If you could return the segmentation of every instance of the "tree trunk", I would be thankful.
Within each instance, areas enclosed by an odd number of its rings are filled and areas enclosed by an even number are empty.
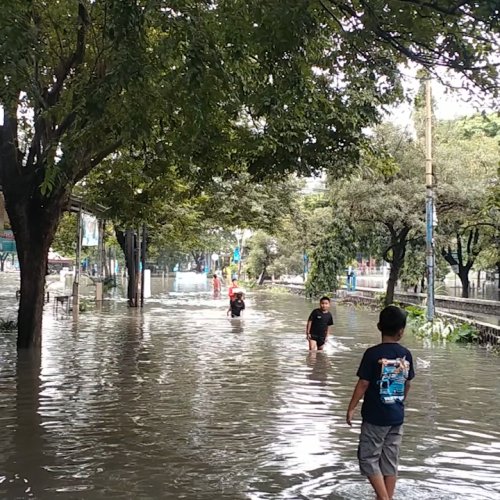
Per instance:
[[[195,261],[196,267],[196,272],[198,273],[202,273],[203,271],[203,253],[200,253],[192,252],[193,257]]]
[[[64,207],[67,203],[70,194],[63,191],[54,194],[48,199],[43,199],[35,187],[31,197],[22,196],[17,190],[17,186],[3,186],[8,214],[15,238],[20,268],[21,285],[20,290],[21,294],[18,315],[18,339],[17,344],[20,349],[41,345],[43,311],[48,252],[53,239]]]
[[[264,284],[266,273],[266,268],[263,268],[263,269],[259,277],[258,281],[258,285],[260,286]]]
[[[104,278],[108,278],[111,276],[110,269],[110,259],[108,259],[109,253],[106,248],[103,244],[102,252],[103,272]]]
[[[384,304],[387,306],[393,304],[394,300],[394,294],[397,283],[399,279],[400,273],[404,265],[406,253],[407,238],[411,228],[405,227],[398,232],[391,226],[389,229],[391,233],[391,246],[384,252],[384,260],[390,263],[390,269],[389,278],[387,284],[386,294]],[[389,259],[389,254],[392,250],[392,255]]]
[[[497,262],[496,267],[497,267],[498,279],[497,286],[498,284],[498,290],[500,293],[500,262]]]
[[[8,253],[6,253],[0,255],[0,272],[4,272],[5,268],[5,263],[8,257]]]
[[[470,283],[469,278],[469,270],[466,266],[465,268],[460,267],[458,275],[462,285],[462,298],[469,298]]]
[[[138,307],[138,287],[137,272],[138,272],[136,264],[137,260],[136,256],[137,248],[137,239],[134,231],[130,230],[124,232],[115,228],[117,240],[124,254],[128,276],[127,299],[130,307]]]
[[[403,263],[403,261],[399,259],[394,259],[390,264],[390,269],[389,278],[387,284],[386,295],[384,303],[385,307],[394,303],[394,296],[395,290]]]

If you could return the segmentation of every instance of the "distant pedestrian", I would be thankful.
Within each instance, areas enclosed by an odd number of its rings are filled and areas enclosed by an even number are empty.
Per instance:
[[[397,477],[399,455],[403,432],[404,412],[404,402],[410,389],[410,382],[414,377],[414,366],[411,352],[399,344],[406,326],[406,312],[395,306],[387,306],[380,314],[378,326],[382,336],[382,342],[366,350],[357,373],[359,378],[347,411],[346,419],[347,425],[352,425],[353,414],[360,400],[364,399],[361,412],[362,422],[358,453],[359,464],[361,473],[368,478],[379,500],[389,500],[393,498]]]
[[[243,298],[243,294],[240,292],[236,292],[234,299],[230,300],[230,305],[226,315],[231,315],[232,318],[239,318],[246,307]]]
[[[306,327],[306,335],[309,345],[309,350],[323,350],[325,344],[330,333],[331,327],[334,324],[332,315],[329,311],[331,303],[329,298],[325,296],[320,299],[320,307],[312,311],[308,319]]]
[[[232,283],[228,290],[228,294],[231,301],[232,300],[234,299],[236,295],[235,290],[238,289],[238,282],[236,278],[232,278]]]
[[[220,294],[221,290],[221,281],[216,273],[214,273],[213,278],[213,290],[216,295]]]

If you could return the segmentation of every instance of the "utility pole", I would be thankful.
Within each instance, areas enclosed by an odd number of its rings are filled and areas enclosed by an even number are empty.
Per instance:
[[[146,255],[147,250],[146,246],[147,236],[146,226],[143,224],[142,231],[142,245],[140,246],[141,256],[141,286],[140,303],[141,307],[144,307],[145,291],[145,273],[146,261],[147,253]]]
[[[79,291],[80,273],[82,241],[83,226],[82,223],[82,209],[81,204],[77,214],[77,246],[76,251],[75,272],[73,284],[72,295],[72,305],[74,314],[78,314],[79,310]]]
[[[433,321],[435,312],[435,266],[434,243],[434,199],[433,176],[432,149],[432,105],[431,82],[430,74],[425,78],[425,169],[426,191],[426,249],[427,285],[427,306],[426,315],[428,321]]]

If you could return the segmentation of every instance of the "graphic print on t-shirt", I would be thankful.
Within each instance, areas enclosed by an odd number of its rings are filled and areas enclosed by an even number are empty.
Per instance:
[[[402,358],[390,359],[383,358],[378,361],[382,365],[381,372],[381,378],[379,382],[379,390],[381,401],[385,404],[392,404],[396,402],[403,402],[404,400],[405,384],[409,374],[410,364],[405,357]]]

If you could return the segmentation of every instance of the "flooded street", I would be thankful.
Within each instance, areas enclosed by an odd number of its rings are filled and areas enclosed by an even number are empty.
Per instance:
[[[83,312],[77,325],[71,317],[54,316],[52,304],[46,306],[42,359],[17,358],[14,333],[0,334],[0,499],[9,499],[289,499],[373,499],[368,483],[359,475],[356,456],[360,412],[352,429],[345,425],[345,413],[356,379],[355,375],[363,350],[378,341],[375,314],[343,306],[332,307],[335,320],[334,340],[324,353],[308,354],[304,331],[305,321],[313,305],[299,297],[273,293],[249,293],[243,321],[226,319],[227,299],[215,300],[204,284],[170,283],[154,280],[155,293],[143,312],[130,310],[122,300],[113,301],[98,311]],[[417,375],[410,393],[396,499],[500,499],[500,358],[479,348],[453,345],[443,347],[425,346],[409,333],[404,340],[417,360]],[[0,296],[10,295],[15,286],[2,276]],[[12,308],[4,297],[0,302],[4,312]]]

